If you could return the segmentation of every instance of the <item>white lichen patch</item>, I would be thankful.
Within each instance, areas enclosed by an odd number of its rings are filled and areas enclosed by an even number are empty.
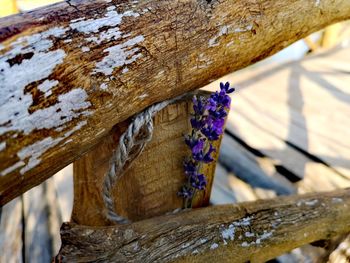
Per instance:
[[[222,238],[225,240],[234,240],[235,235],[236,227],[240,227],[249,226],[251,222],[252,217],[245,217],[240,220],[232,222],[228,227],[229,228],[224,228],[221,233]]]
[[[120,14],[112,8],[108,6],[106,14],[101,18],[93,18],[85,20],[79,21],[71,21],[70,26],[71,29],[74,29],[82,33],[90,35],[92,33],[98,33],[101,28],[104,27],[115,27],[119,25],[122,21],[123,16],[131,16],[136,17],[140,15],[136,13],[131,11],[128,11],[122,14]]]
[[[80,116],[86,116],[91,112],[84,110],[91,106],[91,102],[87,101],[88,96],[85,90],[80,88],[72,90],[65,94],[58,96],[58,103],[55,104],[47,108],[37,110],[31,114],[27,111],[32,102],[31,95],[21,95],[22,100],[18,100],[17,97],[8,99],[11,104],[4,105],[8,107],[4,107],[7,111],[2,111],[2,106],[0,106],[0,123],[4,123],[8,122],[11,124],[0,127],[0,134],[3,134],[9,131],[20,131],[28,134],[35,130],[55,128],[60,126]],[[22,101],[23,105],[20,105]]]
[[[316,0],[315,3],[316,6],[319,6],[321,2],[321,0]]]
[[[239,220],[233,222],[227,227],[225,227],[221,226],[221,231],[220,233],[223,240],[224,245],[227,245],[227,242],[235,240],[235,236],[238,229],[242,230],[242,228],[247,227],[249,227],[251,223],[252,217],[246,217]],[[245,234],[246,237],[254,237],[256,234],[246,231]],[[239,239],[243,238],[241,234]]]
[[[107,90],[108,88],[108,84],[107,83],[103,83],[100,85],[100,89],[103,90]]]
[[[2,176],[6,176],[5,175],[10,173],[13,171],[14,171],[19,168],[25,165],[26,164],[22,161],[18,161],[20,162],[17,162],[13,165],[9,167],[8,167],[4,170],[0,172],[1,177]]]
[[[201,240],[200,238],[200,243],[203,244],[207,242],[208,240],[204,238],[202,238]]]
[[[42,154],[44,154],[46,151],[55,146],[65,139],[72,135],[75,132],[88,123],[86,122],[88,121],[83,121],[79,123],[74,127],[74,128],[66,132],[63,136],[56,138],[48,137],[44,139],[26,147],[25,147],[18,152],[17,155],[23,163],[25,160],[29,158],[29,159],[25,167],[23,167],[20,171],[21,174],[23,174],[30,170],[39,164],[40,164],[41,160],[40,158]]]
[[[108,11],[112,11],[116,9],[116,7],[112,5],[112,6],[107,7],[106,11],[107,10]]]
[[[144,40],[144,37],[140,35],[128,40],[121,44],[116,45],[108,48],[103,51],[108,52],[108,55],[104,57],[102,61],[96,63],[96,67],[93,73],[98,73],[98,72],[102,73],[106,75],[111,75],[115,68],[130,64],[134,62],[143,55],[141,53],[135,54],[140,49],[134,46]]]
[[[155,74],[155,77],[156,79],[164,77],[164,75],[165,71],[163,70],[162,70],[158,72],[156,76]]]
[[[242,243],[241,246],[244,247],[248,247],[249,246],[248,241],[247,243],[246,241]]]
[[[233,32],[237,33],[242,32],[247,32],[252,30],[253,28],[253,26],[251,25],[245,25],[247,26],[239,27],[234,29]]]
[[[105,41],[118,40],[122,38],[123,34],[120,30],[119,25],[121,24],[124,17],[138,17],[139,15],[138,13],[131,11],[127,11],[123,13],[119,13],[115,10],[115,6],[109,6],[106,10],[106,14],[101,18],[94,18],[78,20],[72,20],[70,24],[70,28],[78,31],[85,34],[87,36],[85,39],[86,42],[93,42],[99,45],[100,44]],[[100,31],[101,29],[106,27],[110,27],[108,30]],[[124,37],[128,37],[125,34]]]
[[[143,99],[149,96],[147,93],[145,93],[141,95],[138,97],[141,99]]]
[[[62,63],[66,53],[62,50],[56,50],[46,53],[40,52],[34,55],[31,59],[22,61],[22,64],[10,66],[3,58],[0,58],[0,120],[0,124],[7,124],[6,126],[2,125],[0,128],[0,134],[4,134],[5,132],[17,130],[29,132],[35,128],[36,123],[32,122],[28,118],[30,115],[28,111],[33,102],[31,94],[24,94],[24,88],[30,83],[47,78],[56,66]],[[37,65],[41,65],[38,69]]]
[[[107,30],[100,33],[96,36],[91,36],[85,39],[88,42],[94,42],[99,45],[100,44],[105,41],[116,40],[122,37],[122,33],[117,26],[116,28],[112,28]]]
[[[185,243],[181,245],[181,249],[182,247],[183,249],[188,247],[192,244],[188,243]]]
[[[54,45],[53,44],[51,37],[59,38],[64,36],[67,30],[66,28],[60,27],[55,27],[43,32],[21,37],[19,38],[10,45],[11,49],[3,55],[2,59],[11,59],[20,54],[32,53],[36,54],[40,52],[45,52]]]
[[[269,232],[265,230],[264,229],[263,235],[262,233],[259,237],[258,235],[257,238],[255,242],[256,244],[260,244],[262,241],[267,239],[271,237],[272,237],[273,233],[276,230],[272,230]]]
[[[244,236],[245,234],[245,237],[253,237],[256,235],[253,233],[249,232],[245,232]]]
[[[38,86],[38,89],[44,93],[45,93],[45,96],[48,96],[52,94],[52,93],[51,89],[56,86],[59,82],[56,80],[45,80],[43,83]]]
[[[226,44],[226,47],[228,47],[232,46],[235,42],[234,41],[230,41],[230,42]]]
[[[36,111],[32,114],[29,113],[29,108],[33,103],[32,95],[29,93],[25,93],[25,87],[30,84],[37,81],[44,80],[37,88],[43,92],[47,96],[51,94],[51,89],[58,84],[58,81],[47,79],[57,66],[63,63],[66,54],[63,50],[59,49],[53,51],[49,50],[53,45],[52,37],[59,38],[64,36],[67,29],[61,27],[57,27],[49,30],[20,38],[11,44],[9,51],[0,57],[0,135],[10,131],[24,132],[26,135],[35,129],[55,127],[57,118],[52,117],[54,113],[52,107]],[[63,121],[71,119],[69,116],[65,116]],[[68,113],[76,113],[68,110]],[[45,125],[40,124],[44,120]],[[65,103],[61,99],[61,104]]]
[[[231,34],[236,33],[248,32],[252,30],[253,29],[253,25],[251,24],[243,24],[243,25],[236,27],[228,26],[226,25],[221,27],[216,35],[210,39],[208,43],[209,47],[214,47],[220,45],[219,40],[222,36],[226,36]],[[225,46],[231,46],[234,42],[235,41],[231,41]]]
[[[213,243],[210,247],[211,250],[213,250],[219,247],[220,246],[216,243]]]
[[[336,198],[332,198],[332,203],[342,203],[343,201],[343,199],[342,198],[338,198],[334,197]]]
[[[35,143],[29,146],[24,148],[20,151],[19,151],[17,155],[21,160],[25,160],[26,158],[30,158],[29,159],[25,167],[23,167],[20,171],[21,174],[23,174],[39,164],[40,162],[40,156],[49,149],[54,146],[58,144],[61,140],[59,139],[53,139],[52,137],[48,137],[43,140]]]
[[[218,46],[219,44],[218,40],[221,36],[229,34],[228,33],[228,31],[229,27],[225,25],[226,26],[221,27],[218,33],[214,37],[210,39],[208,45],[209,43],[209,47],[211,47]]]
[[[262,242],[263,241],[268,239],[273,236],[273,232],[276,230],[272,230],[270,231],[264,230],[263,233],[259,234],[257,233],[253,234],[253,238],[255,235],[255,239],[254,239],[250,242],[246,241],[242,242],[241,246],[243,247],[247,247],[255,245],[257,246],[261,244]]]
[[[6,142],[1,142],[0,145],[0,152],[6,149]]]
[[[65,141],[63,145],[69,144],[69,143],[73,142],[73,139],[69,139]]]
[[[235,226],[231,224],[230,223],[229,227],[223,230],[222,229],[221,235],[224,240],[234,240],[235,234]]]
[[[89,52],[90,50],[90,48],[86,46],[84,46],[81,48],[82,52]]]
[[[308,200],[310,201],[305,200],[301,200],[297,202],[297,206],[305,205],[308,206],[313,206],[317,204],[318,202],[318,200],[316,199],[312,200]]]

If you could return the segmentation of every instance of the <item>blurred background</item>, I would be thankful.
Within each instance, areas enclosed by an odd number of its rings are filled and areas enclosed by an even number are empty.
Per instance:
[[[350,21],[346,21],[329,27],[293,44],[275,55],[249,67],[226,76],[203,89],[216,90],[220,81],[228,81],[237,86],[220,153],[211,201],[213,205],[254,200],[298,193],[332,190],[338,188],[350,187]],[[2,208],[0,227],[0,262],[49,262],[58,251],[60,245],[59,228],[63,221],[69,221],[73,202],[73,190],[72,165],[69,165],[50,179],[11,202]],[[284,263],[305,262],[326,262],[337,263],[350,262],[350,238],[345,235],[331,240],[320,246],[306,245],[271,261]],[[7,16],[57,2],[57,0],[0,0],[0,17]]]

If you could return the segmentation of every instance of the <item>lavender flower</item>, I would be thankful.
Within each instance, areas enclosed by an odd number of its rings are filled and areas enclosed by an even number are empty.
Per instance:
[[[213,141],[218,140],[223,131],[224,124],[227,111],[230,107],[231,99],[228,94],[232,93],[235,89],[230,86],[229,82],[224,83],[220,83],[220,90],[210,95],[209,99],[194,96],[193,101],[193,107],[194,113],[191,118],[190,121],[192,128],[191,133],[185,136],[185,142],[191,151],[191,157],[184,162],[184,169],[187,180],[186,184],[181,189],[178,193],[178,195],[184,198],[184,208],[192,207],[192,200],[197,191],[205,190],[207,183],[205,175],[200,173],[202,165],[213,161],[212,153],[216,151],[212,144]]]

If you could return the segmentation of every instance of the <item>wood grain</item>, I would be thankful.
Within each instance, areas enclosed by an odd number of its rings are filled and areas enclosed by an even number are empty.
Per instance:
[[[97,143],[117,124],[152,104],[198,88],[227,73],[239,69],[271,55],[299,39],[328,25],[350,17],[350,2],[342,0],[306,1],[302,0],[276,1],[216,1],[190,0],[142,1],[138,2],[90,0],[86,1],[68,1],[27,13],[0,19],[0,83],[1,91],[0,110],[1,114],[0,133],[0,205],[4,204],[20,194],[43,181],[76,159]]]
[[[16,262],[20,263],[25,262],[23,256],[22,252],[24,244],[22,237],[22,231],[24,231],[22,221],[22,215],[23,217],[22,209],[23,209],[21,196],[9,202],[6,206],[1,209],[0,214],[1,214],[0,221],[0,262]]]
[[[238,205],[227,205],[204,208],[176,214],[148,219],[128,225],[109,227],[89,227],[66,223],[61,227],[61,235],[63,244],[60,252],[56,259],[62,262],[173,262],[263,262],[301,245],[350,231],[349,219],[350,191],[346,189],[332,192],[293,196],[261,201],[243,203]]]
[[[26,192],[23,196],[23,213],[25,225],[23,230],[24,242],[24,262],[49,262],[53,254],[52,247],[49,214],[49,210],[48,201],[46,198],[46,182],[41,185],[36,187],[35,190]]]
[[[183,135],[191,132],[191,126],[189,120],[193,112],[192,93],[181,100],[168,106],[154,116],[154,130],[152,139],[138,158],[132,164],[114,188],[115,206],[117,213],[133,221],[144,219],[165,214],[183,206],[183,199],[176,195],[186,180],[183,168],[183,159],[191,154],[184,141]],[[83,157],[74,163],[74,201],[71,221],[81,225],[98,226],[115,224],[106,218],[106,209],[102,199],[102,193],[104,177],[109,167],[109,161],[113,152],[118,145],[120,134],[126,130],[125,125],[118,125],[101,143]],[[217,151],[213,155],[214,163],[203,165],[201,172],[206,176],[208,183],[206,190],[197,193],[193,203],[194,207],[208,206],[214,176],[216,161],[218,157],[221,139],[213,143]],[[208,96],[208,92],[199,92],[199,96]]]

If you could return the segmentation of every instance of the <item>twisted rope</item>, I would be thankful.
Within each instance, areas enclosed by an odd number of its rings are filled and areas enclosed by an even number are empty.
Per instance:
[[[153,105],[137,115],[135,117],[130,124],[125,132],[120,136],[118,148],[114,151],[109,164],[109,169],[105,176],[103,186],[103,199],[105,206],[107,209],[107,218],[115,223],[122,224],[129,223],[129,220],[117,214],[114,208],[114,202],[112,192],[113,187],[124,174],[131,164],[141,153],[148,142],[152,139],[153,131],[153,116],[167,106],[183,98],[183,95],[173,99],[161,102]]]

